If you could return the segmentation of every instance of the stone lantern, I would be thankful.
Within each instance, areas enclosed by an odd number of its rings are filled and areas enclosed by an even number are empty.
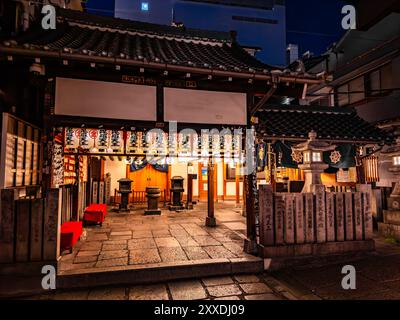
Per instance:
[[[386,150],[381,151],[381,154],[386,157],[389,157],[392,163],[388,170],[396,177],[396,181],[392,192],[387,200],[388,204],[388,210],[383,210],[383,222],[378,222],[378,232],[386,237],[393,237],[398,240],[400,240],[400,138],[397,138],[396,145],[388,147]]]
[[[292,147],[292,151],[302,154],[303,164],[299,165],[299,169],[303,170],[305,174],[305,183],[302,192],[313,192],[313,185],[318,185],[322,184],[321,177],[321,173],[330,166],[323,162],[323,152],[328,151],[334,150],[336,147],[336,145],[332,145],[326,142],[320,141],[317,138],[317,134],[314,130],[309,133],[309,139],[305,142]]]
[[[390,157],[392,162],[392,166],[388,169],[393,175],[397,177],[393,190],[388,200],[388,206],[390,210],[397,210],[399,215],[399,222],[400,220],[400,136],[396,141],[396,145],[392,146],[381,152],[384,155]]]
[[[117,181],[119,184],[119,189],[117,192],[121,194],[121,202],[119,206],[119,211],[129,211],[128,205],[129,203],[129,194],[132,193],[131,186],[132,180],[126,178],[122,178]]]

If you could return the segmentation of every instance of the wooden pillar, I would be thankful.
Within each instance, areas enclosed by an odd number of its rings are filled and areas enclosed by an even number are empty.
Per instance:
[[[187,201],[186,208],[189,209],[193,209],[193,174],[190,174],[190,172],[187,176]]]
[[[244,176],[244,198],[246,198],[246,202],[245,206],[246,214],[247,239],[245,241],[245,252],[250,253],[255,253],[256,249],[256,222],[255,201],[254,186],[255,178],[255,174],[254,173]]]
[[[243,179],[244,183],[244,187],[243,198],[246,198],[245,204],[246,220],[247,234],[247,238],[244,242],[244,251],[250,254],[257,254],[256,224],[256,200],[255,193],[257,188],[256,173],[255,168],[252,172],[248,172],[244,175]],[[251,111],[254,105],[254,93],[247,93],[247,106],[248,114],[247,125],[247,129],[251,129]],[[250,157],[248,156],[249,151],[254,157],[254,150],[255,146],[247,146],[247,136],[248,132],[245,133],[247,134],[243,136],[243,147],[246,148],[246,158]],[[248,147],[250,147],[251,150],[248,150]]]
[[[216,220],[214,214],[214,174],[215,164],[214,164],[211,159],[208,164],[207,181],[208,191],[207,189],[208,199],[208,215],[206,219],[206,226],[211,227],[215,227],[216,225]]]
[[[240,205],[240,188],[239,169],[239,162],[236,166],[235,171],[235,178],[236,196],[236,206],[239,207]]]

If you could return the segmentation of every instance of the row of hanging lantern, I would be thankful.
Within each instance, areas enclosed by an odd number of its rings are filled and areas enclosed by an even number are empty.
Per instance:
[[[215,130],[205,130],[199,135],[193,130],[170,134],[166,133],[161,130],[151,130],[146,132],[140,131],[130,131],[99,129],[75,128],[65,128],[64,137],[64,142],[65,152],[69,153],[116,154],[155,155],[167,155],[173,157],[208,157],[212,156],[219,157],[232,158],[239,157],[242,152],[242,134],[241,130],[236,130],[232,132],[226,129],[221,131]]]

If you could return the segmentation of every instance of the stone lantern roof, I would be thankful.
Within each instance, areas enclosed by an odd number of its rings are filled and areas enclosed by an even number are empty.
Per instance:
[[[306,142],[302,143],[299,144],[292,147],[293,150],[301,152],[309,150],[314,151],[319,151],[321,152],[334,150],[336,147],[336,145],[333,145],[327,142],[318,140],[317,137],[317,133],[313,130],[308,133],[309,138]]]

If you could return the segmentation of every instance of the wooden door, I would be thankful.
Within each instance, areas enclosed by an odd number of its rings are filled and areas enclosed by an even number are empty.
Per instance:
[[[145,191],[147,186],[155,186],[160,187],[163,192],[167,187],[167,173],[161,172],[155,169],[149,164],[144,168],[134,172],[128,172],[128,177],[133,181],[132,185],[132,189],[136,191]]]
[[[207,201],[208,193],[208,184],[207,186],[208,180],[207,165],[205,165],[201,163],[198,164],[199,170],[198,174],[199,188],[199,200],[202,201]],[[217,200],[217,172],[218,172],[217,168],[217,164],[215,164],[214,167],[214,199]]]

